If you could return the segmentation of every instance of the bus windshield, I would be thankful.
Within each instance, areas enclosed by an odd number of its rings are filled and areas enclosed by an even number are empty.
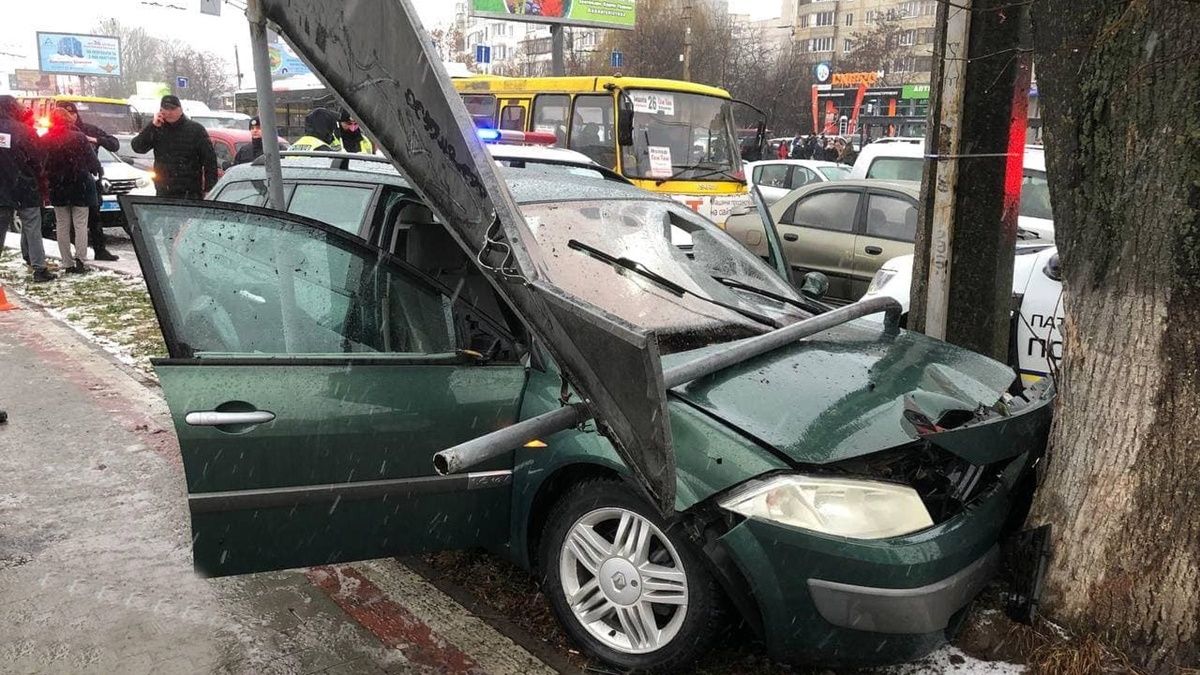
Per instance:
[[[97,126],[111,134],[125,134],[136,133],[141,130],[136,124],[133,108],[129,104],[121,103],[112,103],[89,101],[73,101],[79,113],[81,119],[90,124]]]
[[[729,101],[713,96],[664,91],[630,90],[629,95],[633,103],[633,146],[623,148],[623,170],[627,177],[645,179],[666,179],[718,181],[739,181],[740,159]]]

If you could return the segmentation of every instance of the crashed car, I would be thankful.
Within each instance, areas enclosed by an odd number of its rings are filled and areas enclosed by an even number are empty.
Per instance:
[[[586,653],[621,668],[685,667],[708,647],[735,613],[760,632],[771,655],[781,659],[832,664],[889,662],[914,658],[941,644],[996,568],[1001,535],[1021,521],[1049,424],[1050,390],[1009,396],[1013,371],[987,358],[898,328],[895,303],[886,298],[826,312],[785,282],[786,265],[770,267],[709,221],[674,201],[611,180],[498,167],[485,152],[408,2],[336,4],[312,0],[262,0],[263,13],[327,82],[405,177],[413,217],[381,222],[395,233],[361,237],[301,215],[230,203],[125,197],[132,236],[169,353],[154,362],[177,430],[187,482],[195,566],[205,575],[228,575],[464,547],[483,547],[534,571],[565,630]],[[346,51],[376,44],[372,59],[349,59]],[[880,325],[855,318],[885,309],[892,317]]]

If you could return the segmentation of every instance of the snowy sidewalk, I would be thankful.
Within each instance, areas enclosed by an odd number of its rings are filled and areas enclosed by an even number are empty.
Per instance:
[[[94,252],[89,246],[88,251],[88,259],[84,261],[87,266],[108,270],[129,276],[141,277],[141,270],[137,260],[133,257],[132,253],[120,252],[120,259],[112,262],[93,260]],[[60,256],[57,242],[49,239],[42,239],[47,259],[59,260]],[[5,231],[4,248],[20,249],[20,233]]]

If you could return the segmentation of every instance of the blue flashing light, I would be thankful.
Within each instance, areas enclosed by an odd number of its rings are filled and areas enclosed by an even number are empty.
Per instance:
[[[501,137],[500,131],[493,129],[477,129],[477,135],[480,140],[484,142],[491,142],[498,141]]]

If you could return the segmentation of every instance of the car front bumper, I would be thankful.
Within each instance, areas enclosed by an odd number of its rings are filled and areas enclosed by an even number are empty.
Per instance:
[[[856,540],[827,536],[753,518],[742,521],[720,537],[721,557],[733,563],[748,595],[738,606],[757,607],[769,653],[779,660],[837,666],[866,666],[917,659],[943,644],[973,599],[994,575],[999,562],[998,543],[1015,500],[1013,488],[1029,468],[1028,454],[1014,459],[998,482],[957,516],[919,533],[883,540]]]

